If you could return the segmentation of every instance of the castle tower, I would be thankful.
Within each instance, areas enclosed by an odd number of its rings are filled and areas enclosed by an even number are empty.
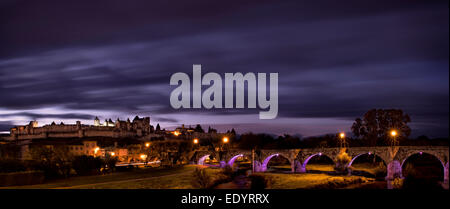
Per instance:
[[[95,117],[94,122],[94,126],[100,126],[100,121],[98,117]]]
[[[128,131],[132,130],[131,129],[131,123],[129,117],[126,122],[127,130]]]
[[[32,120],[32,127],[34,128],[38,127],[38,123],[35,119],[33,122]]]

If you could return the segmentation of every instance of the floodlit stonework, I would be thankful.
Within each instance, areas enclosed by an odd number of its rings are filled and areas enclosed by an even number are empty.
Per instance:
[[[84,125],[79,121],[75,124],[65,124],[61,122],[60,124],[52,123],[52,124],[39,127],[37,121],[31,121],[28,125],[15,127],[10,129],[10,136],[5,138],[8,140],[21,140],[34,139],[57,138],[67,138],[100,137],[122,138],[125,137],[140,137],[148,135],[153,132],[153,128],[150,124],[150,117],[139,118],[137,115],[132,121],[128,120],[122,122],[119,118],[114,122],[110,119],[105,121],[102,125],[97,117],[94,119],[94,125]]]
[[[268,163],[274,156],[281,156],[290,161],[292,173],[302,173],[306,172],[306,165],[311,158],[318,155],[324,155],[336,162],[337,157],[341,151],[346,152],[352,159],[347,166],[350,172],[352,162],[363,154],[376,155],[383,160],[387,167],[387,174],[386,179],[388,182],[393,180],[396,178],[403,178],[402,173],[402,168],[405,161],[412,155],[426,153],[434,156],[441,162],[444,172],[444,182],[448,184],[448,172],[449,168],[448,164],[449,158],[449,146],[401,146],[387,147],[360,147],[338,148],[312,148],[298,149],[260,150],[259,154],[255,154],[253,163],[255,172],[266,172]],[[252,159],[252,150],[233,150],[228,150],[228,151],[220,156],[217,152],[213,152],[205,150],[198,151],[192,154],[191,159],[194,162],[198,164],[204,164],[205,158],[211,156],[221,162],[220,165],[228,165],[232,166],[236,156]]]

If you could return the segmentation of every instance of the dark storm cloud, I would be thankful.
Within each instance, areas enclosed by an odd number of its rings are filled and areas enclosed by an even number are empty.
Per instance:
[[[13,124],[9,123],[0,122],[0,132],[5,131],[9,131],[11,127],[12,129],[14,126]]]
[[[426,128],[434,123],[443,135],[448,135],[448,62],[449,51],[448,30],[448,2],[404,1],[366,1],[305,3],[294,1],[279,3],[271,1],[233,1],[225,3],[206,1],[146,1],[130,4],[111,2],[93,3],[46,1],[28,3],[5,1],[0,10],[0,95],[0,108],[13,109],[29,109],[57,106],[79,110],[111,110],[128,114],[147,113],[151,115],[175,112],[169,105],[169,94],[173,88],[168,85],[171,74],[178,71],[192,73],[192,64],[202,64],[204,72],[279,72],[279,117],[343,118],[352,120],[372,108],[402,108],[421,124],[416,129]],[[207,114],[256,114],[258,110],[223,110],[180,110],[175,111]],[[167,123],[178,120],[160,118]]]
[[[152,118],[153,121],[161,122],[165,122],[176,123],[178,122],[178,120],[170,118],[156,117]]]
[[[95,116],[94,115],[84,114],[75,114],[71,113],[67,114],[40,114],[25,112],[17,112],[19,113],[7,114],[0,114],[0,117],[20,116],[22,116],[34,119],[39,118],[52,118],[71,119],[90,119],[88,120],[95,118]]]

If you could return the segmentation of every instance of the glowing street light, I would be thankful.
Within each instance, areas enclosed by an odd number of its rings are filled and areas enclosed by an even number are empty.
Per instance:
[[[391,131],[391,136],[395,137],[397,134],[398,133],[394,130]]]
[[[145,147],[147,147],[147,149],[150,145],[150,143],[148,141],[146,144],[145,142]]]
[[[115,152],[111,152],[110,154],[111,156],[115,156]]]
[[[224,137],[223,140],[224,143],[228,143],[229,140],[228,137]]]
[[[342,133],[339,133],[339,137],[340,145],[341,148],[346,146],[344,145],[346,144],[345,141],[345,136],[346,136],[344,132],[340,132]]]
[[[394,146],[397,144],[396,137],[398,134],[396,130],[391,130],[390,134],[392,137],[392,141],[391,145]]]
[[[180,135],[180,132],[176,131],[175,131],[172,133],[176,136]]]
[[[193,143],[196,144],[198,144],[199,141],[196,137],[194,140],[193,138]]]
[[[94,152],[96,155],[99,150],[99,147],[96,147],[94,150]]]
[[[141,153],[140,158],[144,160],[147,158],[147,155],[143,154],[142,155]]]

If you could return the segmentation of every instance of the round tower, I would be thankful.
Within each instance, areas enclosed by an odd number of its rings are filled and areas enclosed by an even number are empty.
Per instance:
[[[95,117],[94,122],[94,126],[100,126],[100,121],[98,117]]]

